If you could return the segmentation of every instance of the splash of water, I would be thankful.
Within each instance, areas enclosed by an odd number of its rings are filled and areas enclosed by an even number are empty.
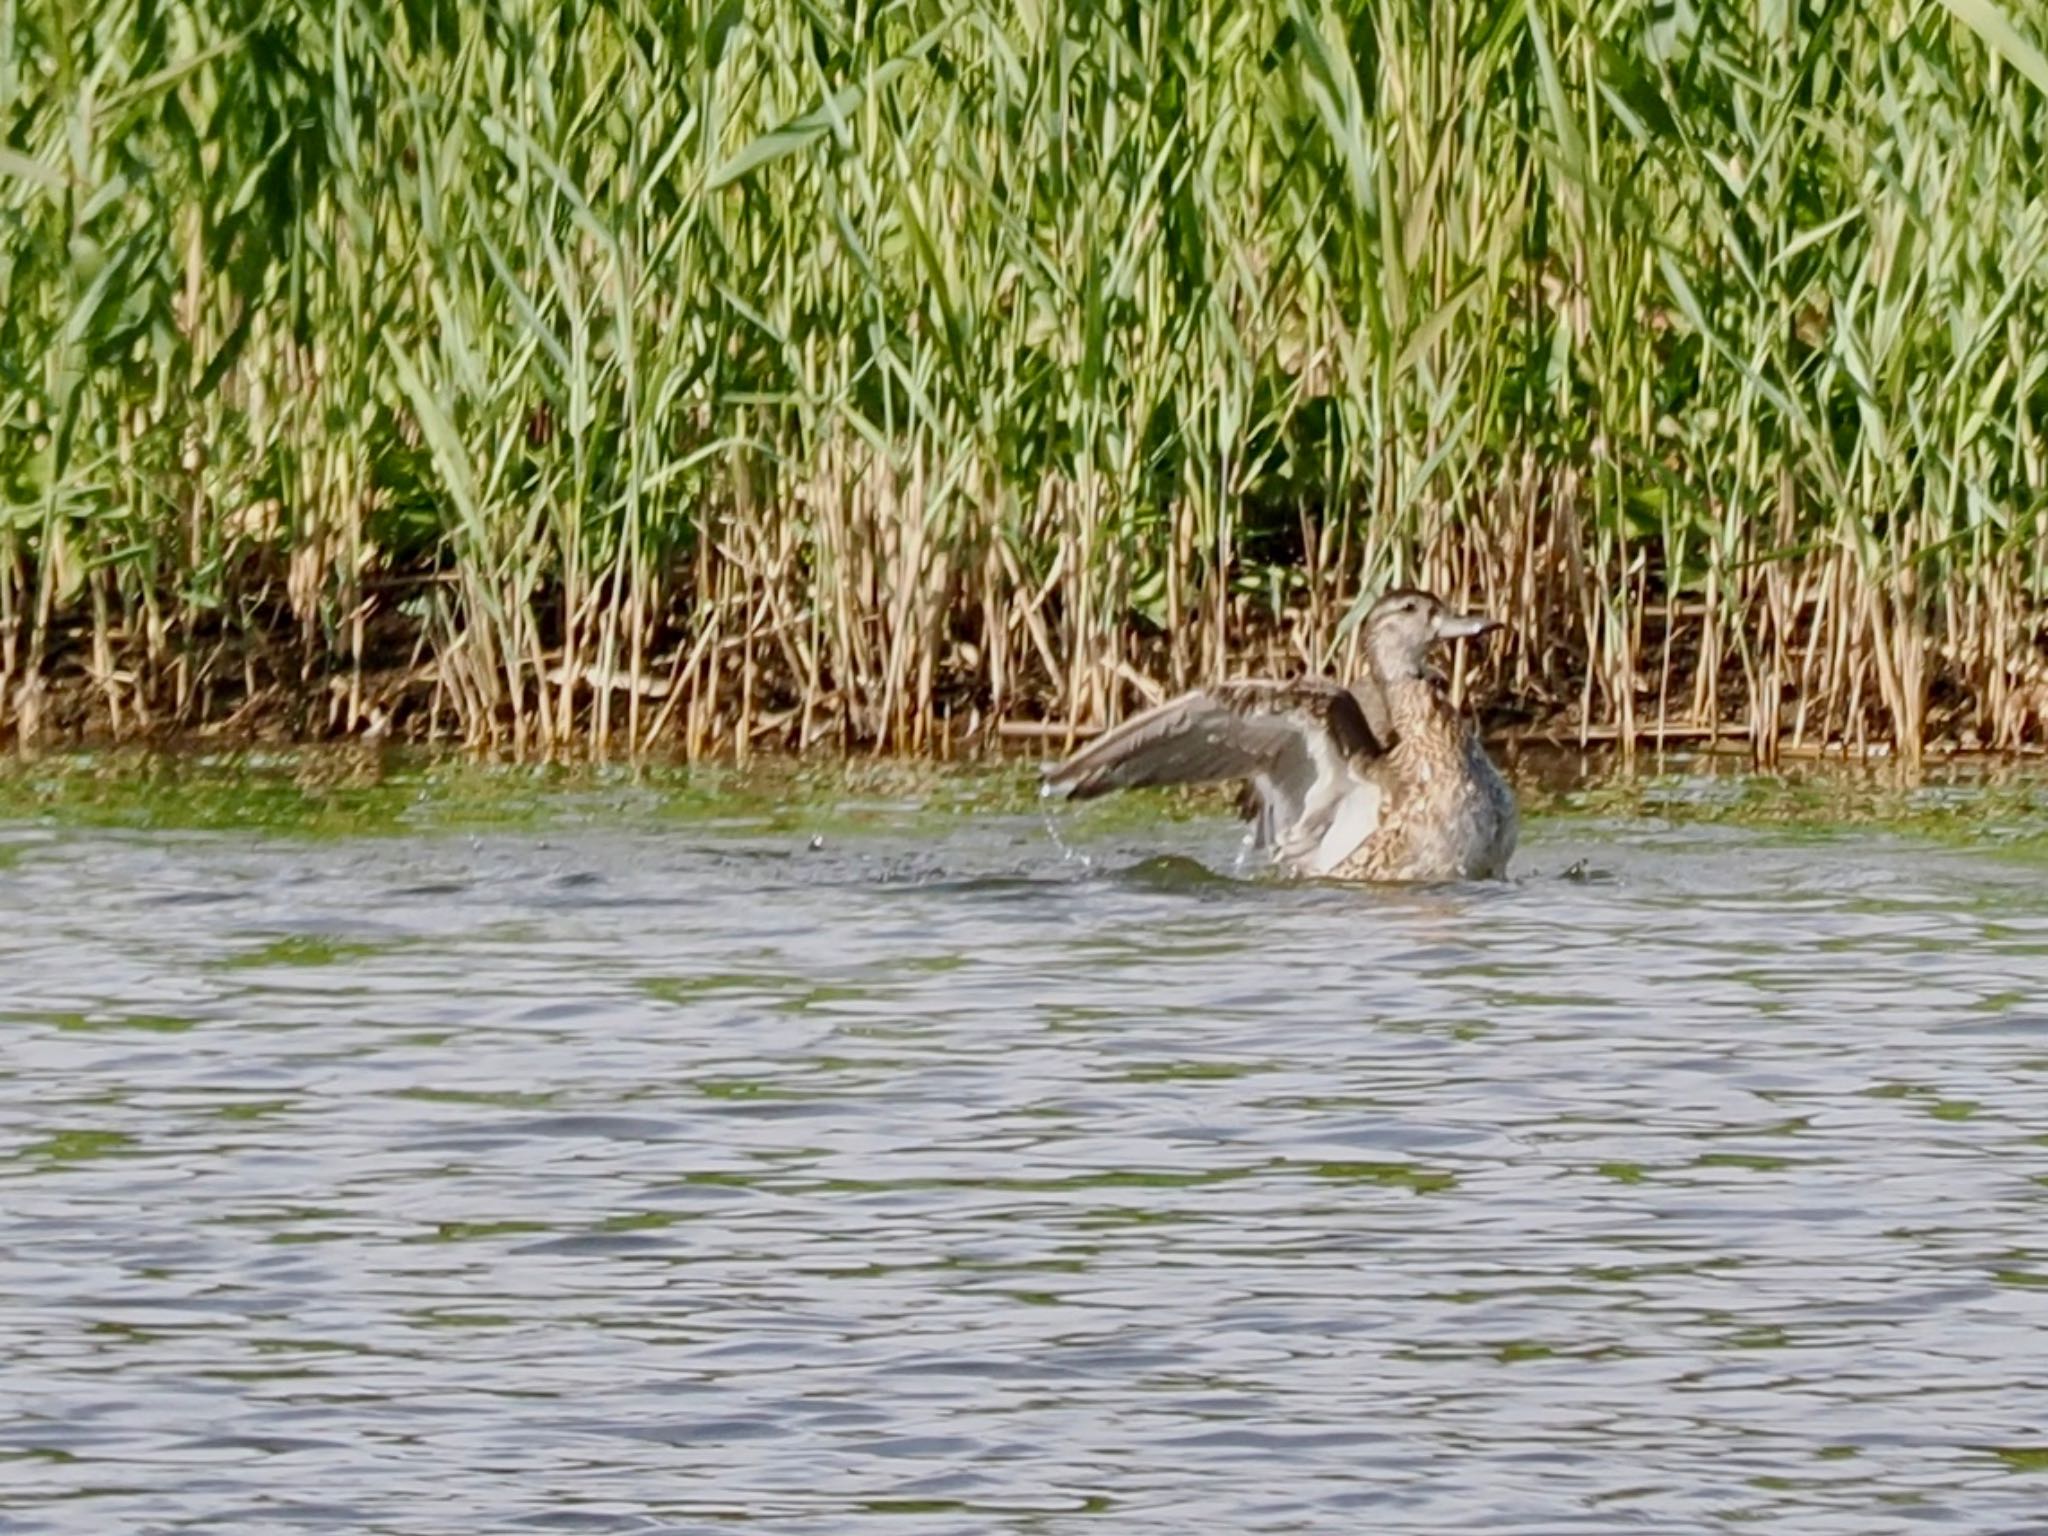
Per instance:
[[[1054,810],[1054,791],[1050,785],[1042,785],[1039,792],[1045,828],[1054,844],[1060,851],[1064,862],[1079,864],[1084,871],[1092,872],[1095,867],[1094,862],[1088,854],[1071,846],[1062,835]]]

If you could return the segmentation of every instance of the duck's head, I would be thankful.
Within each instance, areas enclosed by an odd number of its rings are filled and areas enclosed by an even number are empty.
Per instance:
[[[1365,645],[1374,672],[1383,682],[1424,677],[1428,652],[1436,643],[1480,636],[1500,627],[1499,621],[1484,615],[1454,613],[1433,593],[1413,588],[1398,588],[1383,595],[1369,611],[1365,621]]]

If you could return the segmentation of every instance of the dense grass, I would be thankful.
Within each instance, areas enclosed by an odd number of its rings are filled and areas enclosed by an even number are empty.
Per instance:
[[[1354,601],[1395,579],[1421,580],[1501,611],[1517,632],[1479,681],[1492,698],[1587,734],[1749,733],[1760,749],[1958,734],[2005,745],[2042,730],[2048,549],[2048,71],[2040,25],[1986,0],[1429,3],[757,4],[287,0],[0,0],[0,732],[207,726],[271,714],[305,733],[432,732],[519,749],[841,741],[931,749],[1008,716],[1106,720],[1163,690],[1240,666],[1344,667]]]

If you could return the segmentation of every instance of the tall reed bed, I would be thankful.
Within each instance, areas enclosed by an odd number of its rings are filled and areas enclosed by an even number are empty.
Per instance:
[[[1358,601],[1397,579],[1430,583],[1502,612],[1515,634],[1475,683],[1490,697],[1582,736],[1747,735],[1759,752],[1957,736],[2008,746],[2042,731],[2048,532],[2048,71],[2040,25],[1988,1],[1534,0],[762,3],[692,0],[98,0],[0,0],[0,730],[217,728],[264,716],[311,735],[401,730],[521,751],[851,744],[942,751],[1005,718],[1103,723],[1169,690],[1243,666],[1346,667]]]

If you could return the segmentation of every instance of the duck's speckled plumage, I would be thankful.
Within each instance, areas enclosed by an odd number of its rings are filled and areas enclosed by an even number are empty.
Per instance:
[[[1046,773],[1045,791],[1083,800],[1119,789],[1176,783],[1243,779],[1240,807],[1254,823],[1253,839],[1291,872],[1355,881],[1417,881],[1503,877],[1518,836],[1515,799],[1424,657],[1436,641],[1483,633],[1492,622],[1452,615],[1430,594],[1403,589],[1383,597],[1367,619],[1368,675],[1347,688],[1327,680],[1233,682],[1187,694],[1136,717]]]
[[[1442,688],[1429,679],[1396,682],[1387,688],[1394,740],[1388,751],[1364,770],[1381,788],[1384,809],[1376,829],[1351,858],[1330,872],[1334,878],[1364,880],[1472,879],[1504,877],[1519,831],[1518,811],[1511,791],[1486,755],[1474,728],[1458,714]]]

